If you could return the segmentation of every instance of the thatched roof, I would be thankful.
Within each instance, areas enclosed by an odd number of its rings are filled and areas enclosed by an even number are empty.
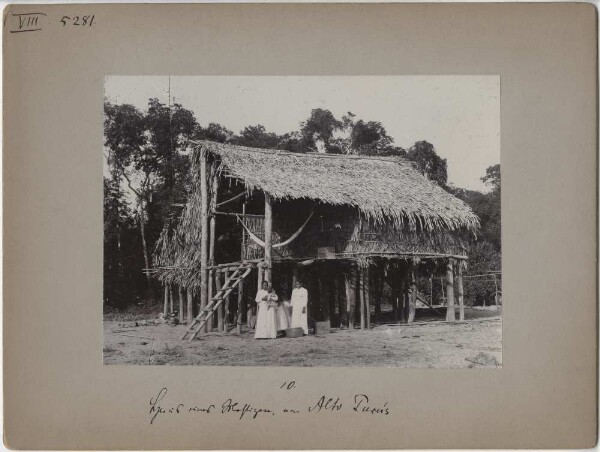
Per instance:
[[[368,218],[378,223],[391,221],[398,225],[408,224],[410,229],[454,231],[462,228],[474,231],[479,227],[479,220],[468,205],[419,173],[408,160],[397,157],[371,157],[309,153],[302,154],[279,150],[251,148],[204,141],[195,142],[195,147],[219,158],[222,165],[222,170],[241,180],[249,190],[262,190],[277,199],[310,199],[333,205],[349,205],[355,207]]]

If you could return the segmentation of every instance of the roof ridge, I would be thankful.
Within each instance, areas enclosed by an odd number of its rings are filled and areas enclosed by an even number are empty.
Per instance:
[[[275,155],[286,155],[300,157],[311,157],[337,159],[378,161],[408,163],[406,158],[399,156],[369,156],[349,154],[334,154],[310,152],[305,153],[295,152],[273,148],[257,148],[232,144],[205,140],[191,140],[189,141],[197,147],[203,145],[232,148],[244,152],[254,152]]]

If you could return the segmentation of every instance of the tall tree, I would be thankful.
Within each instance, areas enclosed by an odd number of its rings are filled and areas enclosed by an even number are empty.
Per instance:
[[[447,161],[439,156],[436,152],[434,146],[430,143],[426,141],[418,141],[407,151],[407,158],[415,163],[416,167],[423,175],[436,182],[441,186],[445,186],[447,182]]]

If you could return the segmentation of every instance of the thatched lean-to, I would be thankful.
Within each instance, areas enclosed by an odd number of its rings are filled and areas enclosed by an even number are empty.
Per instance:
[[[457,271],[458,284],[463,266],[454,264],[467,258],[465,238],[479,229],[479,219],[466,204],[420,174],[409,161],[396,157],[370,157],[324,154],[298,154],[279,150],[257,149],[203,141],[194,143],[192,155],[192,181],[188,199],[177,222],[166,227],[157,243],[153,273],[166,286],[178,286],[188,291],[188,312],[192,312],[191,303],[193,294],[198,294],[201,300],[199,317],[192,323],[192,338],[204,328],[212,314],[219,308],[219,331],[228,321],[229,298],[234,289],[238,295],[238,305],[235,311],[238,333],[241,329],[243,299],[241,282],[256,268],[259,284],[262,279],[286,279],[278,286],[282,290],[289,290],[291,277],[296,278],[301,264],[304,272],[312,275],[321,298],[335,290],[320,278],[327,273],[330,280],[336,280],[335,298],[345,298],[347,307],[346,318],[354,320],[354,306],[360,301],[361,325],[370,325],[369,266],[380,272],[397,275],[397,281],[392,281],[396,314],[406,308],[401,317],[412,322],[417,297],[416,274],[423,265],[451,273]],[[340,304],[329,300],[320,302],[318,317],[328,320],[330,307]],[[454,319],[454,300],[448,299],[448,320]],[[340,287],[340,276],[345,282],[345,292]],[[249,282],[252,291],[256,289],[254,282]],[[350,329],[355,321],[347,320]]]

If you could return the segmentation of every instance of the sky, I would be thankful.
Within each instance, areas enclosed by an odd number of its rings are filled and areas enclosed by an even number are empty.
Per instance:
[[[196,118],[203,127],[214,121],[238,134],[245,126],[262,124],[269,132],[281,134],[299,129],[301,122],[307,119],[314,108],[328,109],[339,119],[348,112],[354,113],[357,119],[381,122],[397,146],[407,149],[417,141],[426,140],[434,145],[438,154],[448,161],[448,182],[456,186],[481,191],[489,191],[480,180],[488,166],[500,163],[500,76],[482,76],[171,76],[170,80],[172,101],[194,112]],[[149,98],[155,97],[168,104],[169,76],[106,76],[105,81],[105,96],[113,103],[134,105],[141,110],[146,110]]]

